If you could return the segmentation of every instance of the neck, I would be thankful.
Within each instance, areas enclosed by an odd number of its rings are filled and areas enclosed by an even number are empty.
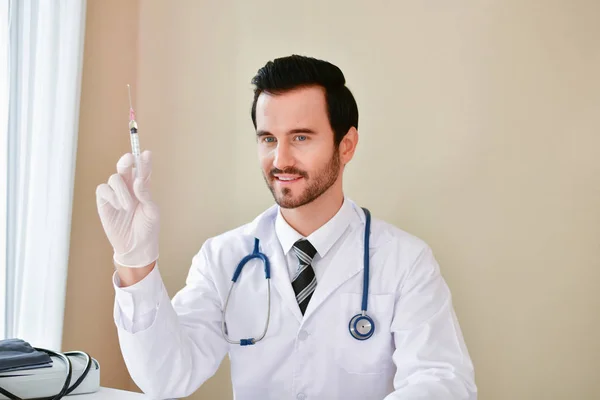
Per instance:
[[[341,207],[344,200],[344,196],[340,186],[336,184],[326,192],[310,203],[303,206],[292,209],[281,209],[281,214],[289,225],[302,235],[306,237],[318,229],[334,217]]]

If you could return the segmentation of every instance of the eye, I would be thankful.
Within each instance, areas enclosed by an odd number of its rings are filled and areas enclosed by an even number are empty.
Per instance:
[[[271,136],[268,136],[264,137],[263,141],[267,143],[271,143],[275,142],[275,138]]]
[[[304,141],[308,139],[307,136],[303,135],[298,135],[300,136],[296,136],[295,139],[299,141]]]

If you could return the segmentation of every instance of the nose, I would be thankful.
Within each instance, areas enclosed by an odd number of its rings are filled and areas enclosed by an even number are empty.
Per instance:
[[[285,170],[285,169],[293,166],[295,162],[294,158],[289,145],[285,143],[279,142],[277,148],[275,149],[275,153],[273,162],[273,166],[280,170]]]

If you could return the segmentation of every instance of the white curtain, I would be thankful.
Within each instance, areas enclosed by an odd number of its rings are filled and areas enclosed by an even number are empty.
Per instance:
[[[6,216],[6,185],[7,145],[8,111],[8,13],[8,0],[0,0],[0,333],[4,333],[5,331],[6,299],[4,295],[6,292]]]
[[[7,159],[6,296],[5,337],[17,337],[29,341],[32,345],[60,351],[62,334],[67,267],[68,262],[76,148],[77,144],[80,86],[82,67],[86,1],[82,0],[9,0],[9,105]]]

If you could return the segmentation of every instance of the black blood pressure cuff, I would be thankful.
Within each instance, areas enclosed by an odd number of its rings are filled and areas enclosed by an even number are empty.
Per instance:
[[[20,339],[6,339],[4,340],[0,340],[0,372],[15,370],[49,367],[52,365],[52,361],[49,355],[34,348],[28,343]]]

